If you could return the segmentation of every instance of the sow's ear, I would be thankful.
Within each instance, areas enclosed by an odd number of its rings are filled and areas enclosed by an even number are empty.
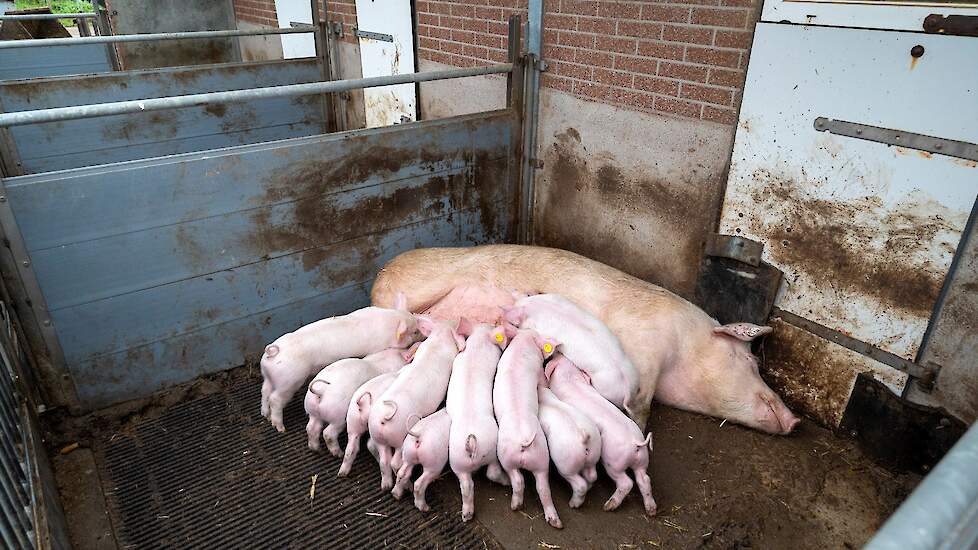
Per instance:
[[[713,332],[719,334],[724,334],[745,342],[750,342],[759,336],[767,334],[773,331],[773,328],[768,326],[761,326],[750,323],[745,323],[735,323],[714,327]]]
[[[462,316],[459,320],[456,330],[458,334],[466,338],[471,335],[474,329],[473,323],[466,318]]]
[[[394,305],[394,309],[404,311],[408,311],[407,303],[407,299],[403,292],[398,292],[395,298]]]

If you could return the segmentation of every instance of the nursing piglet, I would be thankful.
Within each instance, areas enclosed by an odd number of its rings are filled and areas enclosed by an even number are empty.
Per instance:
[[[368,427],[371,438],[377,446],[382,479],[382,490],[390,490],[394,484],[391,467],[394,450],[401,446],[409,428],[418,420],[434,412],[445,398],[453,362],[459,351],[464,349],[466,340],[455,331],[454,326],[447,322],[436,322],[424,316],[418,316],[418,327],[427,338],[419,347],[411,363],[402,368],[394,382],[372,404],[368,420]]]
[[[452,422],[447,410],[443,408],[419,421],[409,430],[401,448],[402,463],[398,470],[395,484],[392,493],[395,498],[400,499],[410,482],[414,466],[420,464],[424,471],[415,482],[413,490],[415,505],[422,512],[430,511],[425,499],[427,486],[440,475],[449,459],[449,441],[450,427]]]
[[[324,440],[330,453],[337,457],[343,456],[343,452],[338,443],[338,436],[344,431],[346,424],[346,416],[353,394],[362,384],[379,375],[396,371],[407,363],[405,356],[412,353],[398,348],[392,348],[366,356],[362,359],[352,358],[339,360],[320,371],[309,384],[304,401],[305,410],[309,418],[307,426],[308,444],[311,450],[320,450],[320,436]]]
[[[541,334],[558,339],[561,343],[560,352],[586,373],[595,389],[608,400],[627,411],[634,420],[640,415],[634,413],[645,408],[633,401],[637,397],[639,385],[638,372],[623,350],[618,338],[597,318],[560,295],[554,294],[540,294],[521,298],[512,308],[505,308],[507,320],[517,326],[535,330]]]
[[[351,398],[346,414],[346,425],[348,440],[344,455],[344,458],[338,473],[338,477],[344,477],[348,475],[359,452],[361,436],[368,431],[369,412],[375,396],[380,396],[397,378],[398,372],[390,372],[375,377],[366,382],[356,389]],[[404,355],[405,363],[410,362],[419,344],[415,344],[409,350],[405,350]],[[376,457],[376,446],[372,443],[368,443],[371,452]]]
[[[598,426],[601,436],[601,460],[608,474],[616,482],[616,490],[604,505],[605,510],[615,510],[631,490],[633,483],[626,473],[626,469],[632,470],[641,493],[646,512],[650,516],[656,514],[656,504],[652,496],[650,478],[647,472],[651,442],[651,433],[644,437],[636,424],[602,396],[588,383],[584,373],[565,357],[558,354],[548,364],[546,370],[550,388],[557,397],[567,403],[572,403]]]
[[[403,295],[398,295],[395,309],[368,307],[349,314],[317,321],[280,337],[266,347],[260,363],[261,372],[264,379],[261,394],[261,415],[269,419],[274,427],[281,432],[285,430],[282,418],[283,408],[304,383],[325,366],[344,358],[361,357],[390,348],[406,348],[420,338],[415,317],[407,311]]]
[[[583,504],[586,493],[597,477],[596,465],[601,456],[602,441],[598,427],[586,416],[560,399],[548,388],[542,385],[538,388],[539,404],[539,419],[547,439],[550,455],[557,469],[573,488],[573,495],[569,502],[570,508],[576,508]]]
[[[449,448],[449,457],[451,468],[458,478],[462,497],[462,521],[468,521],[474,516],[474,485],[472,474],[484,466],[488,466],[487,475],[495,481],[507,484],[508,480],[502,471],[497,458],[496,448],[498,428],[493,411],[493,382],[500,357],[508,342],[508,337],[504,328],[485,324],[470,325],[464,318],[459,327],[459,332],[467,336],[465,349],[455,359],[449,384],[446,403],[448,414],[452,418]]]
[[[498,426],[497,456],[512,485],[511,509],[518,510],[523,504],[524,480],[520,470],[525,469],[533,473],[539,498],[543,507],[546,520],[552,527],[559,528],[563,527],[552,500],[548,479],[550,459],[547,440],[538,418],[539,408],[537,388],[543,381],[542,365],[545,358],[551,355],[559,344],[556,340],[543,338],[533,331],[520,329],[512,340],[499,361],[493,389],[493,407]]]

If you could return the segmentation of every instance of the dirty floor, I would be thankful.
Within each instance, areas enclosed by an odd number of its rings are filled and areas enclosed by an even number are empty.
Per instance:
[[[557,531],[545,524],[529,475],[526,509],[511,513],[508,488],[492,484],[480,476],[476,484],[477,525],[456,528],[459,507],[458,486],[449,472],[428,489],[432,512],[423,516],[407,502],[396,502],[376,492],[376,470],[364,450],[350,480],[333,480],[339,460],[307,450],[300,398],[287,408],[287,434],[279,435],[257,417],[258,370],[244,367],[198,380],[145,400],[134,401],[78,418],[49,416],[46,437],[76,548],[146,547],[162,541],[264,546],[262,533],[277,529],[276,544],[302,547],[334,540],[324,525],[367,526],[371,547],[482,547],[525,548],[719,548],[859,548],[919,482],[917,476],[888,472],[866,459],[855,445],[807,422],[791,437],[771,436],[657,405],[650,421],[655,443],[651,472],[659,516],[646,518],[635,490],[617,512],[603,512],[601,506],[614,487],[603,473],[580,510],[568,509],[569,487],[552,472],[552,488],[565,529]],[[194,473],[188,476],[172,462],[146,470],[137,467],[136,479],[123,483],[126,470],[166,445],[172,453],[198,453],[174,461],[188,463]],[[186,418],[213,418],[216,409],[220,416],[177,434],[170,433],[177,410]],[[212,453],[223,444],[252,453],[226,460]],[[337,547],[364,547],[356,536],[336,539]],[[189,481],[178,489],[162,487],[173,475]],[[319,474],[317,497],[309,502],[310,479]],[[76,441],[81,447],[63,456],[57,451]],[[257,504],[233,495],[252,493],[263,501]],[[179,528],[161,522],[182,520],[187,523]],[[200,480],[200,498],[189,488]]]

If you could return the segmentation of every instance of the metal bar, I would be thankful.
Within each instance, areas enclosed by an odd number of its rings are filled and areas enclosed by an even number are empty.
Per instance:
[[[900,146],[963,159],[978,161],[978,144],[941,138],[897,130],[866,125],[845,121],[828,119],[824,117],[815,118],[814,126],[817,131],[824,132],[896,146]]]
[[[108,10],[104,0],[93,0],[93,5],[98,15],[96,21],[96,35],[101,36],[110,36],[113,34],[110,20],[108,14]],[[107,56],[111,63],[114,71],[122,71],[122,66],[119,54],[114,44],[106,43]]]
[[[320,19],[320,0],[310,0],[311,18],[314,29],[314,44],[315,54],[320,81],[328,81],[329,77],[326,66],[325,57],[325,46],[323,30]],[[331,127],[330,120],[330,98],[329,94],[320,94],[320,107],[322,130],[323,133],[328,133]]]
[[[154,33],[123,35],[97,36],[73,38],[61,38],[0,41],[0,49],[7,49],[52,46],[69,46],[87,44],[94,44],[178,40],[185,39],[218,38],[264,35],[292,34],[314,32],[309,28],[261,28],[263,29],[195,31],[167,33]]]
[[[329,80],[340,80],[342,73],[342,61],[340,56],[339,47],[340,40],[342,36],[342,23],[332,21],[328,21],[327,45],[329,52],[329,59],[328,68],[330,75]],[[333,107],[334,109],[334,120],[337,131],[344,131],[350,129],[351,124],[347,117],[347,107],[350,100],[350,94],[348,91],[340,93],[334,95]]]
[[[526,44],[527,51],[524,124],[522,170],[522,209],[525,213],[525,219],[518,242],[529,244],[532,239],[531,230],[532,226],[536,151],[541,63],[543,8],[543,0],[529,0],[528,9],[528,28]]]
[[[509,238],[521,239],[528,221],[527,211],[525,213],[522,197],[523,140],[525,119],[524,104],[524,88],[525,78],[524,58],[521,51],[522,43],[522,20],[520,16],[514,15],[509,18],[508,47],[508,61],[513,64],[514,70],[507,76],[507,106],[513,114],[513,130],[508,164],[509,186],[514,200],[510,204],[516,219],[515,230],[515,235]]]
[[[344,80],[309,83],[197,94],[140,100],[135,100],[7,113],[0,114],[0,127],[62,121],[139,112],[144,112],[279,97],[309,95],[416,82],[423,82],[511,72],[513,65],[508,63],[479,67]]]
[[[381,33],[368,31],[364,31],[359,29],[355,29],[354,32],[355,36],[359,38],[363,38],[380,41],[389,42],[394,42],[394,37],[390,34]]]
[[[963,436],[888,520],[864,548],[866,550],[901,550],[962,549],[978,547],[978,478],[975,474],[975,466],[978,462],[978,422]]]
[[[65,19],[77,19],[96,18],[97,14],[93,12],[80,13],[42,14],[33,14],[11,15],[0,15],[0,20],[21,20],[42,20]]]
[[[771,316],[778,317],[790,324],[870,358],[917,378],[929,378],[935,375],[932,367],[923,366],[856,339],[787,311],[775,307]]]

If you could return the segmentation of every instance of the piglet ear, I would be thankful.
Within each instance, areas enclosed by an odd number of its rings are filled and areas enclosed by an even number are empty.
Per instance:
[[[459,320],[456,330],[458,334],[466,338],[471,335],[474,329],[473,323],[466,318],[462,316]]]
[[[525,309],[522,307],[503,307],[505,321],[518,327],[522,324],[525,319]]]
[[[494,342],[500,349],[504,350],[508,344],[509,340],[506,330],[503,326],[499,326],[492,329],[491,336]]]
[[[407,299],[403,292],[397,292],[394,303],[394,309],[405,311],[408,311]]]
[[[452,334],[455,340],[458,351],[461,352],[465,350],[466,344],[466,340],[464,336],[460,334],[457,330],[452,330]]]
[[[559,362],[556,358],[552,358],[546,365],[544,369],[544,374],[548,382],[548,384]]]
[[[511,340],[518,334],[518,329],[513,325],[505,321],[502,325],[502,329],[503,329],[507,338]]]
[[[401,342],[406,333],[408,328],[407,324],[404,320],[398,321],[398,323],[395,335],[395,341],[399,343]]]
[[[417,328],[425,337],[429,336],[435,327],[435,323],[433,319],[425,315],[415,315],[417,322]]]
[[[535,335],[534,338],[537,345],[543,352],[544,360],[550,357],[557,351],[557,347],[561,344],[556,339]]]
[[[742,322],[723,325],[713,328],[713,332],[717,334],[722,334],[733,337],[745,342],[750,342],[759,336],[767,334],[773,331],[773,327],[756,325],[751,323]]]

